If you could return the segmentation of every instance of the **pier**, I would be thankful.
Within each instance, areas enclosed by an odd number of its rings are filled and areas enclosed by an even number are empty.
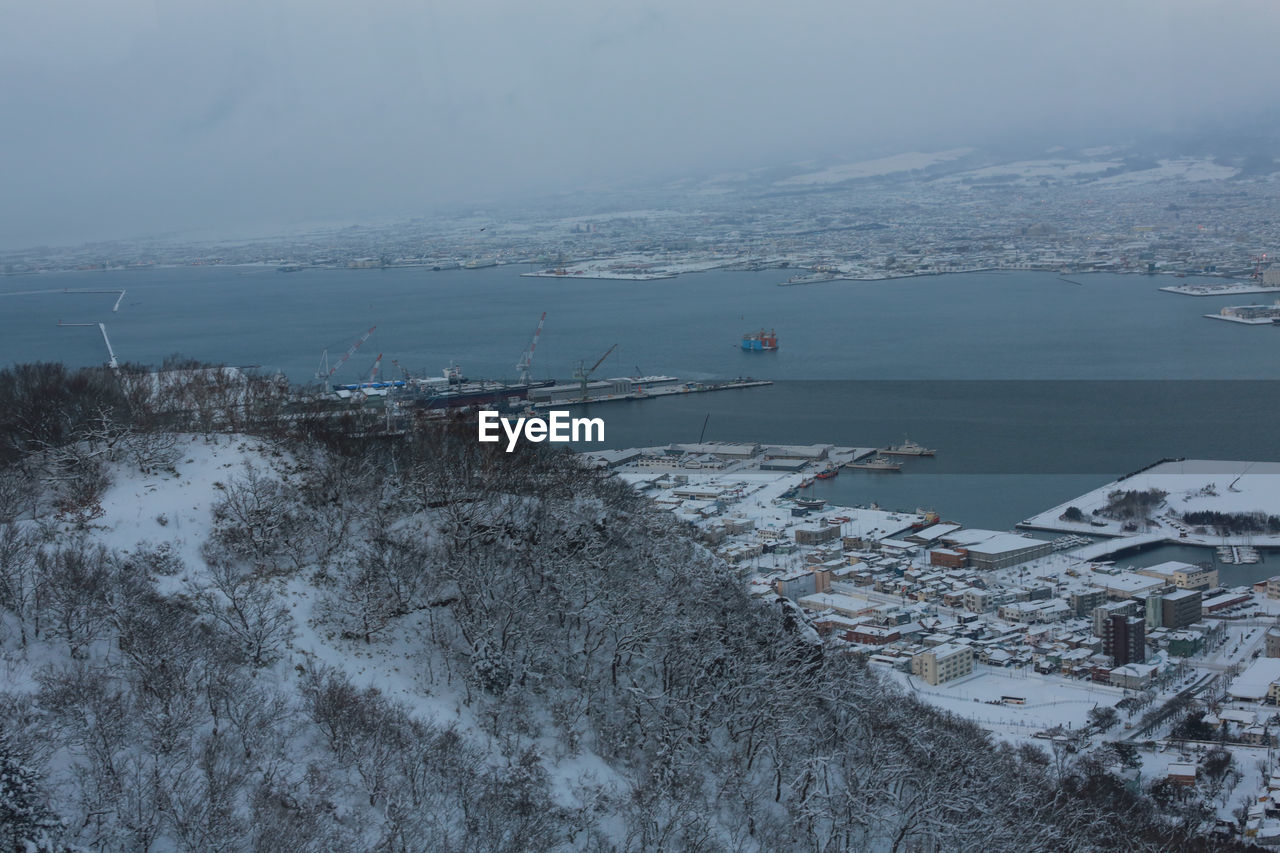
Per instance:
[[[641,400],[674,395],[741,389],[773,385],[771,380],[742,379],[719,382],[697,383],[687,383],[674,386],[640,390],[619,394],[603,394],[575,399],[566,399],[534,402],[530,406],[535,409],[547,409],[574,405],[629,400]]]

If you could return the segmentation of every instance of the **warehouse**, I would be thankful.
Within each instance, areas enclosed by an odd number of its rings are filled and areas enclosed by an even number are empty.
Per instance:
[[[1052,552],[1052,544],[1048,541],[1034,539],[1020,535],[993,531],[971,530],[943,537],[944,542],[967,549],[970,566],[981,571],[992,571],[1013,566],[1048,555]]]

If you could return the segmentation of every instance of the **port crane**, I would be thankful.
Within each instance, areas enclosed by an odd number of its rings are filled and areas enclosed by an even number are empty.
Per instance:
[[[535,349],[537,345],[545,322],[546,312],[544,311],[541,316],[530,345],[522,355],[515,368],[519,371],[519,382],[527,386],[531,379],[530,371]]]
[[[402,365],[393,357],[392,363],[396,368],[400,370],[404,377],[406,384],[410,383],[413,380],[409,370]]]
[[[579,366],[574,373],[574,378],[580,382],[581,392],[581,400],[585,401],[587,398],[587,385],[589,378],[617,348],[618,344],[616,342],[602,357],[589,369],[585,369],[585,362],[580,362]]]
[[[376,325],[365,332],[343,355],[333,366],[329,367],[328,349],[323,350],[321,363],[316,374],[316,380],[326,381],[345,364],[347,360],[351,357],[376,329]]]

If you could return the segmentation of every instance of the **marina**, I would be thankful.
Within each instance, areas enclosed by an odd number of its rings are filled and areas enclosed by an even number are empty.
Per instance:
[[[1216,549],[1218,561],[1228,565],[1249,565],[1256,564],[1262,561],[1262,556],[1258,550],[1250,546],[1229,546],[1223,545]]]

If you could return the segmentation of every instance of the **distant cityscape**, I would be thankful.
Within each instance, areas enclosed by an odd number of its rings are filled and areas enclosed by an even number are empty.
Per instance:
[[[1226,277],[1269,287],[1280,286],[1280,269],[1269,271],[1269,253],[1280,244],[1280,222],[1274,214],[1280,195],[1277,164],[1199,156],[1156,159],[1109,147],[1045,152],[1042,157],[1003,162],[971,149],[901,155],[831,167],[809,164],[679,181],[657,188],[585,193],[519,209],[411,219],[395,225],[336,227],[291,235],[232,241],[191,243],[172,238],[0,251],[0,270],[9,275],[62,271],[212,264],[270,264],[285,273],[311,267],[348,268],[419,267],[445,269],[527,264],[530,274],[589,278],[650,279],[715,268],[786,269],[778,284],[813,284],[840,278],[875,279],[989,269],[1042,269],[1068,274],[1094,271]]]

